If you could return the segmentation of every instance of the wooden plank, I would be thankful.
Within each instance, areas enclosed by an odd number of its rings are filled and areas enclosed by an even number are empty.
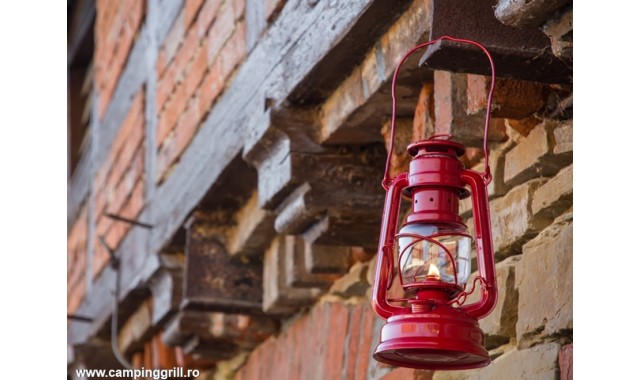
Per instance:
[[[183,262],[179,269],[167,269],[159,270],[149,281],[149,287],[153,296],[153,305],[151,318],[151,322],[154,326],[163,324],[169,318],[177,311],[182,299]],[[184,255],[181,255],[184,262]]]
[[[73,224],[77,217],[83,203],[86,199],[89,191],[90,173],[90,168],[91,154],[86,154],[92,149],[90,145],[85,154],[80,159],[74,171],[73,175],[70,179],[67,185],[67,225],[69,229]]]
[[[147,207],[152,208],[154,203],[152,201],[155,195],[156,183],[155,179],[157,156],[156,148],[158,115],[157,104],[157,80],[156,63],[158,56],[159,43],[158,36],[158,18],[163,15],[161,5],[156,0],[147,0],[146,5],[144,36],[148,41],[145,65],[146,71],[145,101],[144,106],[145,117],[144,136],[145,140],[144,159],[144,181],[145,179],[144,188],[145,192],[144,197]],[[153,214],[153,208],[149,212],[151,219]]]
[[[230,255],[238,257],[260,257],[272,239],[275,234],[274,225],[275,216],[272,212],[262,209],[258,203],[258,195],[255,191],[244,206],[234,215],[235,225],[229,232],[226,248]]]
[[[267,26],[264,5],[264,0],[246,0],[245,13],[245,18],[247,22],[247,47],[250,51],[259,40],[264,30]]]

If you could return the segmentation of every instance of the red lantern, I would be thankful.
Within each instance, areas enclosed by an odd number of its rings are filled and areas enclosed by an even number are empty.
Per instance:
[[[425,369],[466,369],[487,366],[491,361],[484,345],[484,335],[477,320],[487,315],[495,308],[497,296],[488,200],[486,188],[491,179],[488,162],[487,137],[495,75],[491,57],[485,48],[477,42],[445,36],[415,47],[402,59],[395,72],[392,85],[393,107],[391,141],[383,185],[387,192],[382,220],[375,281],[372,299],[374,311],[388,322],[381,329],[381,341],[373,356],[378,361],[397,366]],[[472,44],[481,48],[489,58],[492,72],[492,80],[488,98],[484,145],[485,157],[485,174],[465,169],[458,158],[465,153],[464,145],[450,140],[450,135],[438,135],[409,145],[408,152],[412,157],[409,172],[390,179],[388,174],[395,130],[395,81],[401,64],[413,52],[443,39]],[[472,197],[475,236],[470,236],[458,212],[459,199]],[[471,282],[473,289],[466,291],[471,267],[471,243],[475,240],[479,276]],[[390,299],[387,295],[396,272],[405,294],[404,298]],[[411,212],[397,232],[402,196],[411,198]],[[482,298],[473,304],[464,304],[468,294],[472,293],[477,282],[482,285]]]

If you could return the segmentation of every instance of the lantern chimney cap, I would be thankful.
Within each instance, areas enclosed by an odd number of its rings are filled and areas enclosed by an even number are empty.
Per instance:
[[[452,155],[454,157],[459,157],[465,154],[465,146],[455,141],[439,139],[443,135],[436,135],[426,140],[423,140],[410,144],[407,148],[408,153],[414,157],[424,154],[437,153]]]

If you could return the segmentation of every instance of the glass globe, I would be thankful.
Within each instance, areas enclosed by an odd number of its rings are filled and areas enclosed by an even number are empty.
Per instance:
[[[471,237],[466,236],[467,231],[464,226],[445,224],[434,224],[415,223],[404,225],[399,233],[398,244],[398,254],[403,282],[405,285],[417,283],[429,280],[435,280],[464,286],[469,279],[471,268]],[[440,245],[427,240],[423,240],[418,237],[429,237]],[[407,234],[412,236],[401,236]]]

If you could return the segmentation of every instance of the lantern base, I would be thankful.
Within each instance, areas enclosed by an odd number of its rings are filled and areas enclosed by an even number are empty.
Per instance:
[[[382,328],[381,335],[381,342],[378,346],[373,356],[376,360],[390,365],[420,369],[445,370],[469,369],[483,367],[490,364],[491,360],[486,350],[483,346],[484,335],[478,324],[477,320],[458,309],[448,306],[443,306],[431,311],[417,314],[405,314],[392,316]]]

